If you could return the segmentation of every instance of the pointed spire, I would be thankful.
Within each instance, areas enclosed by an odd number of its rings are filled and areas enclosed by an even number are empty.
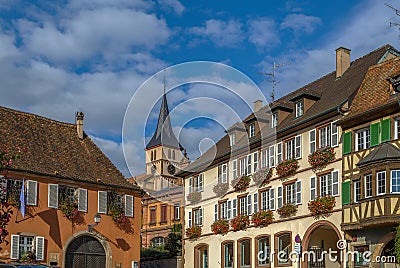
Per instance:
[[[153,135],[146,147],[146,149],[156,146],[161,145],[165,145],[176,148],[183,149],[183,148],[178,141],[173,132],[170,120],[169,111],[166,95],[166,90],[165,73],[164,75],[164,93],[162,97],[162,101],[159,114],[156,130]]]

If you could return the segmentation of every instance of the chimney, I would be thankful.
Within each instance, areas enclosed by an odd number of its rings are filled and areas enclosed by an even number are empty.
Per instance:
[[[349,49],[342,47],[338,47],[340,48],[336,49],[336,78],[340,78],[344,73],[350,66],[350,49]]]
[[[78,111],[77,113],[76,111],[76,122],[77,132],[79,139],[83,140],[83,125],[84,113],[82,111]]]
[[[255,101],[254,102],[254,112],[255,112],[259,111],[262,107],[262,102],[263,104],[262,100],[257,100]]]

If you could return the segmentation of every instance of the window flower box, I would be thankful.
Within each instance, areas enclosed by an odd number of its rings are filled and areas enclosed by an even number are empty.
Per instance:
[[[74,202],[71,201],[67,198],[63,198],[65,199],[61,199],[59,203],[59,208],[65,217],[70,221],[72,221],[77,218],[77,217],[79,213],[78,209],[78,205]]]
[[[284,204],[282,207],[277,210],[278,214],[283,218],[286,218],[295,215],[297,211],[297,206],[293,204]]]
[[[211,230],[212,230],[214,234],[223,234],[221,235],[228,233],[230,227],[229,222],[230,221],[223,219],[222,219],[215,221],[211,226]]]
[[[121,205],[117,204],[110,204],[108,210],[108,215],[110,215],[112,219],[117,226],[122,227],[126,224],[128,219],[127,218],[125,215],[124,209]]]
[[[202,233],[201,226],[199,226],[195,225],[195,226],[190,227],[186,229],[186,236],[190,239],[195,239],[201,236],[201,231]]]
[[[195,204],[201,201],[201,192],[192,192],[187,195],[187,200],[193,204]]]
[[[239,178],[232,180],[231,184],[234,189],[238,192],[243,191],[249,187],[250,181],[250,177],[246,175],[244,175]]]
[[[229,188],[229,187],[228,183],[220,183],[216,184],[213,188],[213,192],[218,196],[222,196],[226,194]]]
[[[319,150],[318,150],[308,156],[308,161],[314,170],[319,170],[325,168],[328,164],[334,160],[335,160],[335,153],[333,148],[327,148]]]
[[[268,184],[273,175],[273,168],[268,168],[270,169],[266,169],[260,170],[256,172],[252,175],[253,181],[260,187],[264,186]]]
[[[256,227],[265,227],[269,225],[274,220],[273,213],[272,211],[261,211],[254,213],[252,216],[251,221],[254,225]]]
[[[245,215],[238,215],[230,221],[230,224],[234,232],[235,231],[246,230],[248,225],[250,224],[249,216]]]
[[[276,171],[278,176],[281,177],[286,177],[294,174],[299,167],[299,164],[297,159],[289,159],[291,160],[287,160],[283,161],[276,166]]]
[[[333,211],[333,209],[336,203],[335,198],[336,197],[330,196],[324,196],[322,197],[318,197],[314,200],[309,202],[308,204],[308,208],[313,216],[317,218],[322,217],[326,217],[330,215]]]

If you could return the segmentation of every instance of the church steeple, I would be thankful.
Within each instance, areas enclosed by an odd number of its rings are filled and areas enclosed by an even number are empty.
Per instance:
[[[165,91],[165,79],[164,82],[164,92],[161,105],[156,129],[152,137],[146,147],[146,149],[161,145],[178,149],[182,150],[183,148],[178,141],[173,132],[170,120],[168,102],[167,104],[167,99]]]

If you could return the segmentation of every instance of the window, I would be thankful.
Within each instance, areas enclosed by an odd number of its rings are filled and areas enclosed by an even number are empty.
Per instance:
[[[261,162],[260,164],[262,169],[264,169],[268,168],[268,148],[264,149],[262,149],[260,153],[261,155]]]
[[[228,173],[228,168],[227,164],[223,164],[218,166],[218,172],[219,182],[223,183],[227,183],[228,182],[228,178],[227,175],[228,177],[227,171]]]
[[[359,180],[355,181],[354,182],[354,202],[358,202],[361,198],[361,181]]]
[[[44,237],[36,236],[37,237],[31,236],[15,235],[11,235],[10,259],[14,260],[18,260],[19,259],[25,254],[29,252],[34,253],[35,255],[36,260],[40,261],[44,260]]]
[[[399,139],[400,137],[400,118],[396,118],[394,122],[394,139]]]
[[[171,157],[171,149],[168,149],[168,159],[171,159],[172,155]]]
[[[246,215],[250,214],[248,212],[248,200],[247,196],[243,196],[245,197],[240,197],[239,200],[239,214],[242,215]]]
[[[312,201],[316,199],[317,195],[317,182],[316,184],[317,178],[315,177],[311,177],[310,180],[310,200]]]
[[[19,238],[19,252],[20,256],[22,256],[26,253],[30,253],[29,252],[33,253],[34,241],[34,237],[32,236],[24,236],[20,235]]]
[[[277,247],[276,249],[278,253],[277,256],[278,261],[278,265],[283,264],[289,264],[290,262],[290,257],[289,255],[291,251],[291,237],[290,233],[285,233],[277,236],[276,242]]]
[[[275,161],[274,163],[275,154],[274,149],[275,149],[274,145],[271,145],[269,148],[269,167],[275,167]]]
[[[259,171],[258,170],[258,152],[254,152],[253,155],[253,172]]]
[[[250,239],[246,239],[238,242],[239,254],[240,257],[239,262],[239,267],[251,267],[251,241]]]
[[[291,139],[286,142],[286,158],[287,160],[291,159],[296,158],[296,159],[301,157],[301,135],[299,135]]]
[[[175,220],[179,220],[180,218],[180,204],[178,203],[174,205],[174,218]]]
[[[277,127],[278,125],[278,113],[276,112],[272,114],[271,124],[271,128]]]
[[[331,134],[331,130],[330,125],[328,125],[319,129],[319,148],[323,148],[328,147],[330,146]]]
[[[400,193],[400,170],[392,170],[391,173],[391,193]]]
[[[325,195],[338,196],[339,194],[339,173],[337,170],[331,171],[333,172],[323,174],[318,177],[311,177],[310,180],[310,200],[314,200],[318,196],[327,196]]]
[[[338,145],[338,128],[336,124],[337,123],[331,123],[331,146],[334,147]]]
[[[172,153],[172,159],[175,160],[176,155],[175,154],[175,150],[173,150]]]
[[[220,211],[219,219],[229,219],[228,216],[228,202],[226,201],[222,202],[220,202],[219,205],[219,213]]]
[[[203,175],[202,173],[198,175],[193,178],[193,190],[197,192],[202,192],[203,190]]]
[[[250,138],[255,136],[255,124],[253,123],[249,125],[249,136]]]
[[[203,222],[203,209],[201,208],[197,208],[199,209],[194,209],[193,212],[193,224],[198,226],[202,226]]]
[[[314,153],[316,150],[316,130],[314,129],[309,132],[309,133],[310,149],[309,147],[310,153],[310,154]]]
[[[230,139],[230,145],[231,147],[235,145],[236,139],[235,141],[236,137],[235,133],[232,133],[229,135]]]
[[[371,129],[367,128],[356,132],[355,147],[357,152],[358,151],[363,150],[369,148],[370,146],[370,130]]]
[[[161,223],[166,223],[167,221],[167,205],[161,205]]]
[[[377,195],[381,195],[386,193],[386,171],[380,171],[382,172],[377,172]]]
[[[247,162],[246,175],[251,175],[252,173],[252,156],[250,153],[247,157]]]
[[[332,178],[331,174],[327,174],[320,177],[321,192],[321,196],[333,195],[332,194]]]
[[[240,176],[245,175],[246,175],[247,171],[246,168],[246,163],[247,157],[244,157],[239,160]]]
[[[165,244],[165,240],[164,237],[156,237],[152,239],[151,242],[151,246],[153,247],[157,247],[161,246]]]
[[[297,181],[293,183],[291,183],[286,185],[284,191],[285,191],[284,194],[286,198],[285,201],[286,204],[301,204],[302,200],[301,195],[302,190],[301,187],[301,181]]]
[[[223,266],[221,267],[226,268],[233,268],[234,258],[233,246],[233,242],[225,242],[222,244]]]
[[[237,166],[237,160],[233,160],[232,163],[232,176],[231,178],[232,180],[238,177]]]
[[[277,150],[276,158],[277,156],[276,163],[278,164],[282,162],[283,160],[283,147],[282,142],[280,142],[276,145],[277,147],[276,151]]]
[[[264,211],[273,210],[275,209],[274,191],[275,190],[271,188],[271,189],[260,192],[260,210]]]
[[[368,258],[364,258],[363,256],[364,252],[369,251],[369,246],[367,245],[363,245],[361,246],[354,246],[354,252],[356,252],[356,254],[354,260],[354,266],[369,266],[370,262],[369,264]]]
[[[303,100],[299,101],[296,104],[296,117],[299,117],[303,115],[304,111],[304,109]]]
[[[262,236],[264,237],[257,238],[256,241],[256,256],[255,258],[258,266],[260,267],[266,266],[270,264],[270,238],[267,236]]]
[[[366,198],[371,197],[372,197],[372,174],[368,174],[364,176],[365,190],[365,196]]]
[[[150,225],[155,225],[156,223],[156,207],[154,206],[155,207],[150,207]]]

